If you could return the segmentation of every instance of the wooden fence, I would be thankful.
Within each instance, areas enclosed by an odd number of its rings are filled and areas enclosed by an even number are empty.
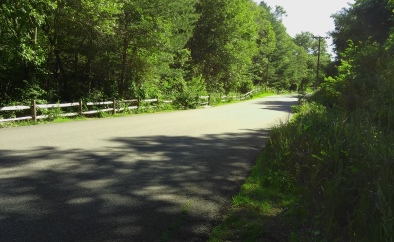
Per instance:
[[[40,119],[45,119],[51,116],[46,114],[42,115],[38,115],[39,110],[57,109],[66,108],[70,108],[74,107],[76,110],[75,112],[63,113],[61,111],[55,116],[64,117],[69,117],[81,115],[88,115],[95,114],[103,112],[110,112],[113,114],[127,110],[141,109],[146,108],[150,108],[156,106],[160,103],[172,103],[172,100],[167,100],[159,101],[159,98],[149,99],[138,99],[124,100],[117,100],[98,102],[86,102],[85,104],[81,98],[78,102],[69,103],[47,104],[36,104],[36,100],[32,100],[30,106],[16,106],[0,107],[0,111],[17,111],[30,110],[30,115],[28,116],[19,117],[3,119],[0,119],[0,123],[5,122],[31,120],[35,122]],[[204,101],[199,103],[201,105],[209,105],[209,96],[200,96],[199,99]],[[96,107],[99,106],[106,106],[105,108],[95,109],[90,108],[92,107]],[[144,103],[149,105],[148,107],[144,106]],[[84,110],[84,107],[86,108],[89,110]]]
[[[30,115],[26,116],[3,119],[0,118],[0,122],[7,122],[16,121],[31,120],[35,122],[40,119],[45,119],[51,116],[47,114],[41,114],[40,116],[38,111],[59,109],[59,113],[55,113],[57,117],[69,117],[81,115],[89,115],[104,112],[110,112],[113,114],[127,110],[139,109],[144,108],[144,103],[149,104],[148,108],[156,104],[156,106],[160,103],[172,103],[172,100],[159,100],[159,98],[149,99],[145,99],[117,100],[115,98],[111,101],[95,102],[86,102],[85,104],[81,98],[78,102],[69,103],[47,104],[36,104],[36,100],[32,100],[30,106],[16,106],[0,107],[0,115],[2,111],[18,111],[29,110]],[[246,94],[238,96],[221,96],[221,100],[224,101],[227,99],[236,99],[243,100],[257,90],[254,90]],[[200,106],[208,106],[211,104],[210,100],[211,96],[199,96]],[[62,113],[61,108],[74,108],[76,112]],[[97,109],[91,109],[91,107],[106,106],[105,108]]]
[[[233,95],[227,96],[229,95],[220,96],[221,101],[224,102],[230,100],[240,100],[240,101],[245,99],[249,96],[255,92],[259,90],[260,89],[255,89],[245,94]]]

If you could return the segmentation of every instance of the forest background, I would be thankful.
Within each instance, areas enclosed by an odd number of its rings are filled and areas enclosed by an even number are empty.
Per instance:
[[[326,41],[321,42],[321,71],[317,81],[316,76],[318,40],[314,39],[312,33],[301,33],[294,38],[288,35],[281,19],[285,11],[280,6],[273,10],[263,2],[258,5],[251,0],[164,0],[160,1],[148,0],[101,0],[97,1],[83,0],[70,1],[62,0],[22,0],[18,1],[4,0],[0,6],[0,106],[27,104],[33,99],[39,103],[72,102],[81,99],[93,101],[119,99],[161,97],[180,99],[213,93],[227,94],[231,92],[245,93],[258,86],[278,91],[290,89],[303,91],[311,87],[313,83],[322,81],[330,67],[330,57],[326,50]]]

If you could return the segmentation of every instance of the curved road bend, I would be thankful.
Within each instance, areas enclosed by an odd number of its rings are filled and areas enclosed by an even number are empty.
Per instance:
[[[246,178],[268,136],[269,128],[280,119],[286,121],[289,117],[290,106],[296,104],[296,96],[282,95],[211,108],[74,122],[0,129],[0,241],[203,241],[207,240],[210,230]]]

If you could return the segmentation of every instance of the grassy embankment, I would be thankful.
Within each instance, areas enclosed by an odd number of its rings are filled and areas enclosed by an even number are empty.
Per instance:
[[[340,104],[332,108],[323,106],[319,101],[328,98],[318,93],[311,102],[295,107],[295,114],[290,122],[273,128],[270,139],[260,156],[247,181],[241,188],[239,193],[233,197],[233,205],[224,219],[212,232],[210,241],[388,241],[394,241],[394,135],[393,131],[394,119],[394,105],[378,105],[381,109],[361,108],[350,111],[343,109]]]

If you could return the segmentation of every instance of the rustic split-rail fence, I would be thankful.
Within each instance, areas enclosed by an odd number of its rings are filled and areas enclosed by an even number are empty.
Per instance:
[[[0,122],[6,122],[30,120],[35,122],[40,119],[46,119],[50,117],[50,115],[38,111],[42,110],[55,109],[59,110],[62,108],[74,108],[74,112],[63,113],[61,111],[55,115],[58,117],[70,117],[84,115],[90,115],[104,112],[108,112],[114,114],[118,112],[123,112],[126,110],[134,110],[144,108],[152,108],[161,103],[172,103],[172,100],[161,100],[157,97],[152,99],[142,99],[138,98],[129,100],[116,100],[114,97],[112,101],[94,102],[83,102],[82,98],[78,102],[68,103],[44,104],[37,104],[36,100],[32,100],[30,106],[23,105],[17,106],[0,107]],[[24,110],[30,110],[30,112],[25,111],[31,115],[1,119],[1,112],[10,111],[22,111]],[[199,106],[211,106],[211,95],[207,96],[198,96]],[[246,98],[257,90],[254,90],[245,94],[237,96],[221,96],[221,101],[238,98],[242,100]],[[101,106],[105,108],[96,108]]]

